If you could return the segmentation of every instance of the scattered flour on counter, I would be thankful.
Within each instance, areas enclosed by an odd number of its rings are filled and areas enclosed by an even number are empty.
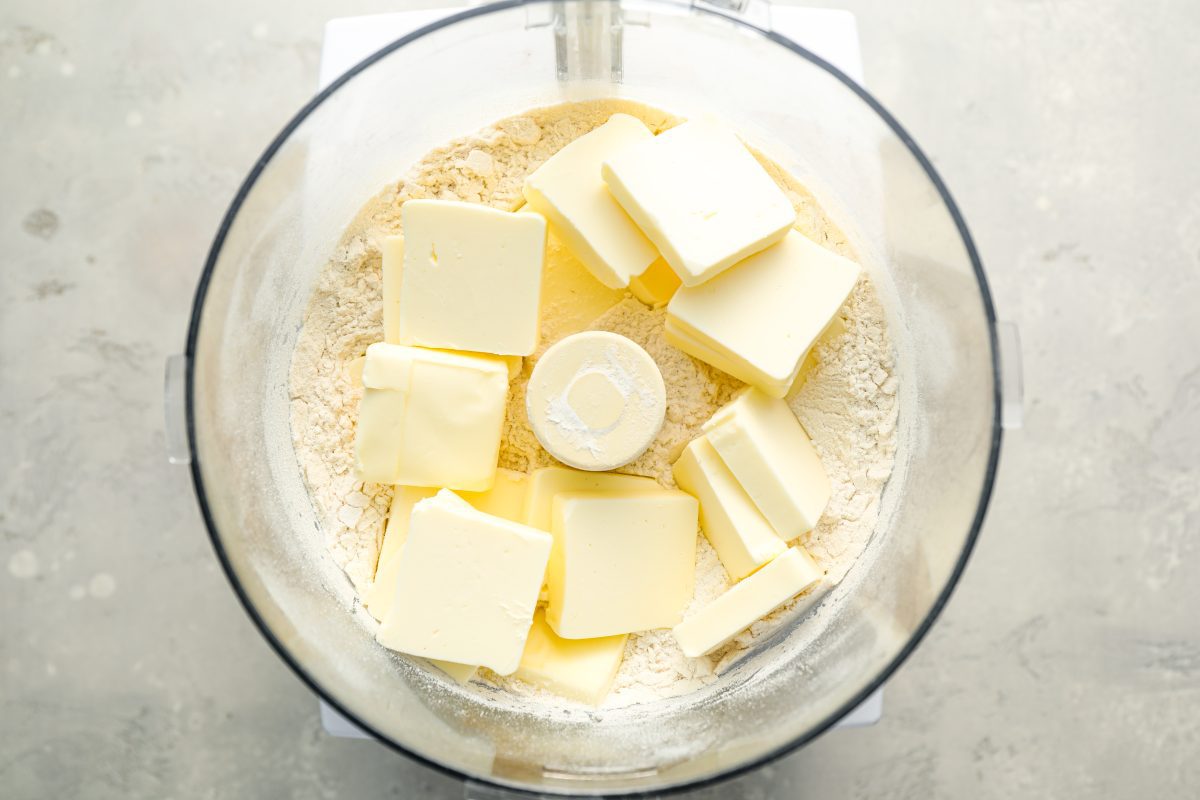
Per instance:
[[[522,179],[553,154],[618,111],[636,116],[657,132],[679,122],[668,114],[628,101],[607,100],[554,106],[507,119],[429,153],[403,178],[369,201],[349,227],[314,290],[298,340],[290,374],[292,431],[295,449],[332,557],[361,594],[371,585],[392,489],[355,480],[353,469],[354,420],[361,392],[350,364],[382,336],[381,238],[400,231],[400,205],[410,198],[458,199],[510,210],[520,207]],[[878,519],[880,498],[895,458],[897,408],[892,346],[877,292],[864,276],[828,332],[818,342],[788,400],[814,442],[832,481],[833,495],[820,524],[801,541],[834,582],[840,581],[865,547]],[[584,328],[614,331],[640,344],[660,367],[667,390],[666,421],[645,454],[619,471],[651,477],[673,487],[670,465],[703,424],[743,384],[670,346],[663,335],[664,310],[652,310],[627,294],[613,293],[589,324],[571,326],[571,304],[543,306],[543,340],[512,381],[498,465],[526,472],[557,463],[538,443],[525,415],[525,387],[533,365],[544,349],[567,333]],[[681,695],[715,681],[717,674],[787,614],[785,606],[707,658],[685,658],[668,630],[630,636],[625,658],[605,707],[618,707]],[[832,250],[853,258],[856,254],[805,188],[760,154],[759,159],[797,208],[797,229]],[[696,591],[688,613],[712,601],[730,586],[709,542],[698,538]],[[535,701],[567,706],[572,703],[518,681],[480,670],[482,679]],[[574,260],[551,240],[549,258]]]

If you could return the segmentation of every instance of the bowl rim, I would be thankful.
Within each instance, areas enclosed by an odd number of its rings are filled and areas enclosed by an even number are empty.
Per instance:
[[[931,182],[955,224],[974,272],[987,325],[993,378],[993,413],[988,459],[978,505],[967,538],[946,583],[908,641],[872,680],[846,702],[803,734],[747,762],[709,776],[650,789],[592,792],[596,796],[619,797],[661,796],[711,786],[747,774],[814,741],[878,690],[915,651],[947,604],[962,575],[979,536],[994,488],[1002,437],[1001,412],[1002,381],[996,318],[991,291],[977,250],[961,212],[937,170],[904,127],[871,93],[829,62],[790,39],[722,9],[672,0],[635,0],[640,4],[658,5],[723,19],[773,42],[830,74],[876,113],[911,154]],[[311,98],[284,126],[254,163],[222,218],[207,257],[195,292],[187,331],[185,383],[186,436],[191,454],[190,469],[193,486],[208,535],[224,573],[243,608],[272,649],[309,689],[337,712],[390,749],[450,777],[529,797],[560,794],[556,787],[531,788],[488,777],[469,774],[412,751],[384,735],[340,703],[334,695],[312,676],[267,625],[247,594],[225,550],[210,509],[196,447],[194,401],[194,357],[200,329],[202,312],[211,278],[227,236],[241,208],[267,165],[301,124],[334,93],[360,73],[411,42],[460,22],[550,0],[502,0],[456,12],[404,35],[360,61]]]

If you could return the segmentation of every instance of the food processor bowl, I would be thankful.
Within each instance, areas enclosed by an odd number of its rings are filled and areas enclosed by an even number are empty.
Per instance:
[[[994,314],[981,265],[962,218],[926,157],[893,118],[857,84],[813,54],[769,30],[769,5],[730,9],[655,0],[508,2],[466,10],[400,39],[353,68],[304,107],[256,162],[221,225],[197,290],[184,359],[171,365],[184,378],[187,449],[198,499],[219,558],[248,612],[279,654],[318,694],[357,725],[404,753],[480,785],[540,793],[609,794],[664,791],[746,771],[814,739],[881,685],[923,637],[959,577],[981,524],[996,469],[1000,440],[1001,387]],[[685,696],[618,709],[550,711],[497,692],[464,688],[408,658],[380,647],[355,618],[349,581],[332,564],[292,446],[289,424],[289,366],[306,305],[322,267],[361,205],[428,150],[529,107],[603,97],[631,98],[682,116],[714,112],[806,185],[850,238],[883,297],[897,351],[901,446],[871,545],[815,615],[789,621],[707,688]]]

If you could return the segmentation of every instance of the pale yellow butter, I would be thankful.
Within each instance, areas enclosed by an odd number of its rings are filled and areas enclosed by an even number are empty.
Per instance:
[[[470,681],[477,671],[478,667],[473,665],[461,664],[442,660],[432,659],[428,659],[430,664],[447,675],[460,684],[465,684]]]
[[[358,387],[362,387],[362,375],[365,364],[365,355],[354,358],[345,364],[346,373],[352,385]]]
[[[658,258],[644,273],[631,279],[629,288],[636,298],[653,308],[659,308],[667,304],[681,285],[681,281],[664,259]]]
[[[381,645],[408,654],[460,664],[485,666],[504,676],[513,673],[518,667],[531,624],[553,539],[547,533],[479,511],[447,489],[432,497],[418,502],[413,508],[407,538],[402,549],[394,605],[381,624],[377,637]]]
[[[666,388],[657,364],[640,346],[624,336],[606,331],[590,331],[572,335],[555,343],[541,355],[533,369],[526,390],[526,414],[537,440],[557,459],[576,468],[595,471],[613,469],[633,461],[645,451],[662,427],[666,408]]]
[[[396,589],[396,577],[399,571],[401,547],[406,539],[412,510],[417,502],[435,495],[439,489],[428,487],[397,486],[390,507],[373,583],[364,595],[364,607],[378,620],[382,620],[392,607]],[[484,492],[458,492],[459,496],[478,510],[515,522],[522,522],[527,477],[524,473],[498,468],[492,487]]]
[[[499,357],[505,362],[510,380],[515,379],[522,371],[524,360],[522,356],[506,355]]]
[[[509,213],[478,204],[434,200],[409,200],[400,209],[404,234],[402,275],[399,284],[397,335],[401,344],[508,355],[528,356],[536,348],[546,232],[545,218],[533,212]]]
[[[800,547],[791,547],[759,570],[740,582],[676,626],[673,633],[684,654],[689,657],[698,657],[709,653],[730,641],[740,632],[810,586],[823,578],[823,573],[807,553]]]
[[[665,258],[685,286],[697,286],[758,251],[781,240],[796,218],[789,200],[733,132],[711,120],[689,121],[648,140],[627,146],[605,160],[600,171],[608,189]]]
[[[664,330],[665,338],[668,343],[690,355],[731,375],[738,371],[744,371],[735,360],[697,340],[678,329],[668,315],[664,323]],[[770,391],[774,391],[773,385]]]
[[[508,391],[508,368],[502,359],[472,354],[453,353],[380,343],[369,346],[363,371],[363,391],[356,434],[356,458],[358,474],[364,481],[415,486],[433,486],[478,491],[489,489],[495,472]]]
[[[551,229],[547,239],[542,297],[541,337],[543,342],[554,342],[566,336],[588,329],[595,320],[623,299],[623,291],[605,287],[554,234]]]
[[[770,397],[753,388],[747,388],[714,414],[702,427],[713,448],[779,536],[786,540],[792,540],[815,527],[831,495],[831,483],[817,453],[805,431],[785,401]]]
[[[529,475],[515,470],[498,468],[490,489],[482,492],[461,492],[460,496],[478,510],[515,522],[522,522]]]
[[[722,460],[704,435],[691,442],[673,466],[673,473],[679,487],[699,499],[700,526],[732,579],[736,581],[742,579],[786,549],[786,543],[779,537]]]
[[[355,444],[356,472],[358,477],[369,482],[390,484],[399,481],[400,461],[403,452],[404,426],[407,409],[407,393],[401,390],[365,387],[359,405]]]
[[[753,256],[700,287],[681,288],[669,302],[666,335],[673,345],[776,397],[784,397],[794,381],[807,352],[849,296],[860,274],[858,265],[819,246],[794,230],[781,242]]]
[[[404,241],[402,236],[393,235],[385,238],[381,246],[382,266],[382,279],[384,342],[392,344],[400,344],[400,294],[404,252]]]
[[[529,479],[524,508],[524,523],[549,532],[552,526],[552,502],[557,494],[565,492],[594,491],[655,491],[661,488],[657,482],[650,478],[605,472],[590,472],[562,467],[546,467],[534,471]],[[548,588],[544,586],[539,599],[544,603],[548,597]]]
[[[640,120],[625,114],[613,114],[606,123],[568,144],[525,179],[523,193],[529,207],[545,216],[553,232],[566,244],[601,283],[612,289],[626,288],[632,278],[643,273],[658,256],[657,250],[609,193],[601,176],[601,162],[630,144],[653,139],[653,135]]]
[[[553,549],[545,578],[549,588],[545,619],[558,636],[570,639],[592,638],[676,626],[693,592],[698,506],[696,499],[681,491],[661,489],[655,492],[557,494],[553,502]]]
[[[594,706],[600,704],[608,693],[622,661],[628,636],[624,634],[590,639],[564,639],[555,634],[545,620],[544,611],[538,610],[535,615],[516,677],[529,683]]]
[[[363,598],[364,607],[377,620],[382,621],[392,608],[396,589],[396,580],[399,570],[401,549],[407,537],[411,512],[417,502],[435,495],[439,489],[430,487],[397,486],[390,506],[373,581]]]
[[[663,488],[651,478],[613,473],[583,471],[562,467],[546,467],[534,471],[529,478],[525,506],[524,524],[549,532],[552,525],[552,505],[555,495],[568,492],[608,492],[613,493],[637,491],[657,491]]]

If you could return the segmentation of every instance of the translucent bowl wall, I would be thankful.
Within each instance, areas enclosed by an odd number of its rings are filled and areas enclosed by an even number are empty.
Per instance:
[[[196,489],[217,550],[247,610],[282,656],[316,691],[363,728],[414,757],[477,782],[549,793],[611,793],[663,790],[745,770],[811,740],[869,695],[911,651],[948,597],[981,523],[999,451],[999,393],[993,312],[981,268],[960,215],[926,159],[885,110],[844,76],[804,50],[747,22],[669,2],[500,4],[466,12],[392,44],[325,91],[302,110],[256,164],[222,225],[198,290],[187,346],[187,424]],[[679,114],[716,112],[808,186],[852,239],[886,296],[901,375],[901,464],[885,496],[887,508],[868,553],[826,603],[820,624],[792,624],[707,690],[685,698],[608,712],[540,715],[472,695],[381,647],[348,614],[344,578],[313,563],[321,538],[292,450],[288,424],[287,369],[303,312],[318,272],[361,203],[432,147],[527,107],[602,96],[626,96]]]

